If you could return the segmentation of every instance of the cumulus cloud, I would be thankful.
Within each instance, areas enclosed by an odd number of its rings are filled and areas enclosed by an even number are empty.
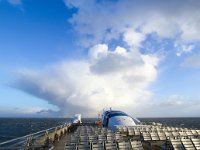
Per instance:
[[[94,116],[97,114],[97,110],[101,111],[103,108],[112,106],[113,107],[122,109],[127,108],[129,112],[135,107],[140,105],[151,97],[152,93],[146,89],[150,83],[156,79],[157,73],[156,67],[159,61],[156,56],[144,55],[140,54],[137,50],[132,50],[128,51],[126,48],[118,47],[113,51],[109,50],[108,46],[104,44],[94,46],[90,50],[87,59],[80,61],[68,61],[40,70],[19,70],[19,80],[14,86],[28,93],[46,100],[50,103],[59,107],[61,112],[64,116],[70,116],[77,112],[87,116]]]

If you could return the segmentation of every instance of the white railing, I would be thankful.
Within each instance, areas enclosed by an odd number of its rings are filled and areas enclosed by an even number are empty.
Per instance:
[[[67,123],[63,124],[64,125],[54,127],[44,130],[31,134],[27,135],[17,138],[7,141],[0,143],[0,149],[23,149],[21,150],[40,148],[47,148],[47,146],[50,150],[52,146],[53,148],[52,144],[54,141],[59,140],[60,137],[67,132],[69,127],[70,127],[70,124]]]

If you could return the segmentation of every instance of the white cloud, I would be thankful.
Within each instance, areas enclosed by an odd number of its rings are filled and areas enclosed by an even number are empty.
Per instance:
[[[127,29],[124,34],[124,40],[127,44],[131,46],[140,47],[141,46],[141,42],[145,40],[145,37],[142,33],[134,31],[130,29]]]
[[[177,49],[176,54],[178,56],[180,56],[185,53],[192,53],[192,52],[195,47],[195,45],[194,44],[186,43],[184,44],[180,42],[178,42],[174,44],[174,47]]]
[[[156,33],[160,38],[171,38],[177,40],[189,41],[193,41],[200,40],[200,8],[200,1],[197,0],[193,1],[187,0],[163,1],[153,0],[149,1],[143,0],[139,1],[139,2],[135,0],[131,1],[127,0],[112,1],[106,1],[100,2],[92,1],[87,5],[79,0],[74,1],[72,0],[65,0],[67,6],[75,7],[78,8],[78,13],[75,14],[71,20],[71,22],[74,26],[77,31],[83,36],[88,35],[92,35],[92,38],[86,39],[84,37],[84,43],[89,42],[88,45],[101,42],[105,40],[119,38],[121,34],[125,37],[125,42],[129,41],[136,42],[131,44],[136,44],[143,40],[146,34]],[[133,32],[139,30],[142,32]],[[130,32],[124,32],[128,30]]]
[[[80,61],[69,61],[61,63],[47,69],[37,70],[23,70],[19,71],[19,79],[15,86],[20,89],[35,96],[42,98],[59,107],[64,115],[70,116],[76,113],[81,113],[85,115],[94,117],[97,113],[97,110],[101,110],[105,107],[126,108],[128,112],[134,112],[134,108],[143,105],[143,102],[149,99],[153,94],[146,88],[156,79],[157,73],[156,67],[158,63],[158,59],[156,56],[144,55],[140,54],[137,50],[131,50],[129,51],[121,47],[117,47],[114,51],[110,51],[105,43],[93,47],[89,53],[88,59]]]
[[[96,45],[89,50],[89,56],[91,61],[94,61],[101,58],[101,57],[106,56],[106,55],[108,51],[108,46],[105,44],[99,44],[97,45]]]
[[[185,59],[183,63],[181,65],[182,67],[193,68],[200,68],[200,54],[195,54],[197,55],[193,55]]]
[[[196,15],[199,14],[199,10],[197,8],[194,8],[194,10],[184,18],[181,18],[185,20],[181,20],[181,23],[183,24],[180,25],[182,33],[181,37],[186,40],[191,41],[196,40],[200,40],[199,34],[200,36],[200,29],[199,31],[200,25],[200,17]],[[199,2],[198,3],[198,8],[199,9]],[[192,16],[189,16],[190,15]],[[187,17],[189,18],[186,18]]]
[[[95,116],[98,112],[95,110],[100,110],[105,107],[116,107],[131,113],[137,112],[137,115],[145,116],[146,112],[146,106],[153,94],[148,88],[151,83],[156,80],[158,69],[159,60],[160,56],[150,54],[150,52],[143,55],[139,48],[145,48],[142,44],[150,34],[156,34],[156,37],[161,41],[166,38],[170,39],[176,43],[181,41],[177,47],[177,55],[191,52],[193,48],[193,42],[200,41],[200,27],[199,23],[200,17],[200,1],[180,0],[161,1],[155,0],[148,1],[144,0],[138,1],[134,0],[100,1],[91,0],[86,3],[81,0],[65,0],[66,6],[71,8],[74,7],[78,9],[69,21],[73,26],[80,37],[78,41],[79,45],[89,48],[88,58],[81,60],[66,61],[62,63],[46,68],[35,70],[21,70],[19,73],[20,78],[16,84],[16,87],[28,93],[46,100],[50,103],[59,107],[62,114],[70,116],[76,113],[81,113],[88,116]],[[164,105],[158,105],[160,111],[171,102],[166,100]],[[116,45],[114,49],[108,49],[111,44]],[[195,63],[191,60],[186,60],[187,64]],[[176,105],[182,105],[181,101],[177,101]],[[167,112],[162,113],[167,115]],[[151,108],[154,109],[153,105]]]
[[[156,4],[154,3],[158,3],[155,1],[151,1],[154,2],[150,5],[154,4],[156,5],[154,6],[150,6],[150,8],[146,8],[146,13],[148,14],[143,14],[147,16],[146,17],[142,19],[142,23],[140,26],[141,29],[143,33],[147,34],[156,33],[159,37],[164,38],[172,38],[177,35],[176,34],[180,32],[180,28],[179,27],[176,19],[179,17],[179,13],[178,15],[175,11],[173,15],[170,11],[170,10],[167,11],[165,7],[170,4],[168,3],[166,4],[165,2]]]

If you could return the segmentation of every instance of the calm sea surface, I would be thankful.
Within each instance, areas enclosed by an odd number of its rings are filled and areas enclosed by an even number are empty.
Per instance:
[[[60,125],[64,124],[63,123],[69,122],[72,120],[68,118],[0,118],[0,142],[1,142],[9,140],[22,136],[46,129]],[[143,122],[156,122],[164,124],[171,126],[185,127],[190,128],[195,128],[200,129],[200,118],[141,118],[139,119]],[[97,119],[83,119],[83,123],[85,121],[94,121]]]

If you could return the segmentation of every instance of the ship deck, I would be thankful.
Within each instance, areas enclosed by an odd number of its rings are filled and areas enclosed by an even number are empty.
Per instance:
[[[65,147],[66,141],[70,140],[71,136],[72,135],[74,135],[72,133],[68,133],[66,134],[58,141],[54,143],[54,149],[57,150],[63,150]]]
[[[56,142],[54,144],[54,148],[52,149],[58,150],[62,149],[67,150],[135,150],[133,149],[142,150],[154,150],[167,149],[169,150],[178,149],[185,150],[183,149],[195,150],[200,149],[200,130],[181,128],[166,127],[154,125],[134,126],[126,127],[124,126],[118,127],[116,131],[94,125],[88,124],[83,124],[78,126],[72,127],[74,128],[71,132],[64,135]]]
[[[0,150],[15,150],[22,149],[47,150],[45,149],[52,150],[108,150],[163,150],[200,150],[200,129],[190,129],[186,128],[174,127],[165,126],[161,124],[142,125],[128,126],[118,126],[114,131],[108,128],[104,128],[94,123],[83,123],[79,125],[75,124],[66,124],[56,127],[45,130],[39,132],[15,139],[1,143],[0,144]]]

